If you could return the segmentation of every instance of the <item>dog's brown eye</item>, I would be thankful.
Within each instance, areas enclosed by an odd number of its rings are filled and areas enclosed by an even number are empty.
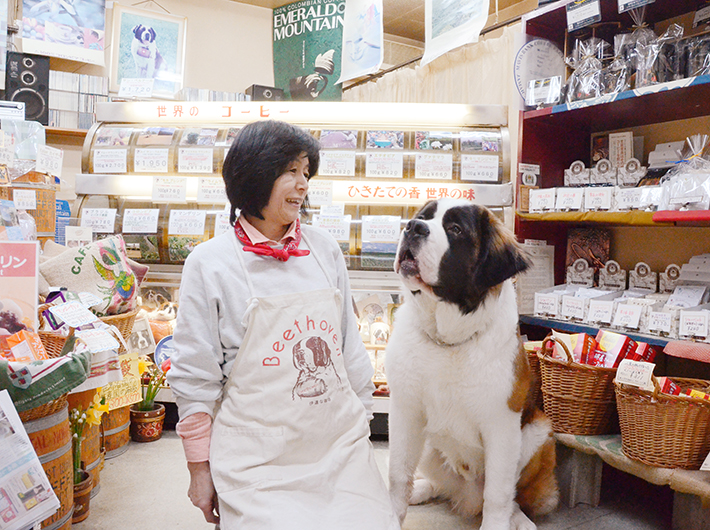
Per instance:
[[[447,227],[447,231],[452,234],[457,235],[461,234],[462,230],[461,230],[460,226],[456,225],[457,224],[452,224]]]

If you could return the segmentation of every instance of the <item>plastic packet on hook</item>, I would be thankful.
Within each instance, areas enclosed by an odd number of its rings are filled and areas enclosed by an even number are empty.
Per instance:
[[[636,72],[635,87],[639,88],[659,83],[658,71],[660,66],[659,61],[660,53],[664,44],[669,43],[677,43],[683,36],[683,27],[677,24],[671,24],[665,32],[661,36],[647,44],[639,42],[636,46]]]
[[[606,41],[595,37],[582,41],[577,41],[573,54],[565,60],[574,70],[567,81],[566,102],[571,102],[596,97],[602,95],[602,59],[606,56],[609,45]]]
[[[710,136],[698,134],[686,139],[686,144],[683,149],[681,161],[664,176],[661,182],[662,194],[658,210],[675,210],[679,211],[698,210],[710,210],[710,162],[703,157],[703,152],[710,142]]]
[[[614,56],[611,62],[602,70],[602,94],[614,94],[628,90],[630,86],[631,66],[627,56],[631,34],[617,34],[614,38]]]
[[[710,35],[701,35],[703,36],[694,37],[686,41],[685,48],[685,55],[687,59],[686,72],[688,77],[692,77],[710,74]]]

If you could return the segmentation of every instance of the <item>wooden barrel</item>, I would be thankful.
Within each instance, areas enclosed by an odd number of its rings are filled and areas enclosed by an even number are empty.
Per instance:
[[[130,440],[130,415],[129,406],[125,406],[110,411],[102,416],[102,423],[104,431],[104,446],[106,453],[104,458],[108,459],[116,457],[124,453],[128,448],[128,444]]]
[[[68,406],[57,413],[24,423],[25,428],[54,491],[60,502],[60,506],[56,513],[42,522],[42,528],[50,530],[69,530],[72,523],[71,519],[73,511],[73,474],[71,433],[68,418]]]

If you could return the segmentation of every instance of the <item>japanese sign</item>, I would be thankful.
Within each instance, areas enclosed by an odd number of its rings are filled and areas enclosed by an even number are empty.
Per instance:
[[[157,233],[159,214],[159,209],[125,209],[123,217],[123,221],[122,232],[127,234],[131,233],[152,234]]]
[[[153,202],[186,202],[187,177],[153,177],[152,198]]]
[[[180,148],[178,158],[178,172],[183,173],[213,173],[213,148]]]
[[[58,177],[61,177],[62,170],[63,154],[62,150],[46,146],[47,145],[39,145],[37,149],[36,172],[44,173]]]
[[[223,203],[227,201],[224,181],[222,178],[200,177],[198,184],[197,202],[213,204],[218,203]]]
[[[206,219],[206,210],[173,210],[170,212],[168,234],[171,235],[200,235],[204,234],[205,223]]]
[[[6,322],[5,328],[12,324],[14,329],[24,329],[28,327],[37,330],[38,269],[39,246],[37,242],[28,242],[0,241],[0,293],[2,293],[2,307],[0,314]]]
[[[165,148],[155,148],[151,149],[145,148],[136,148],[134,152],[134,171],[141,173],[168,173],[168,161],[169,149]]]
[[[95,233],[114,233],[114,228],[117,210],[114,208],[86,208],[82,209],[81,222],[81,227],[91,227],[94,234]]]

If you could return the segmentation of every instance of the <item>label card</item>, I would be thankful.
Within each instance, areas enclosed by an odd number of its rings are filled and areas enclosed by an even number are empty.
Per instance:
[[[687,337],[697,337],[704,338],[708,336],[708,318],[710,312],[704,311],[681,311],[679,333],[680,336]]]
[[[14,140],[11,136],[3,134],[4,142],[2,147],[0,147],[0,164],[7,166],[8,168],[12,168],[14,165],[15,152],[14,149]]]
[[[26,189],[21,189],[15,188],[13,191],[13,201],[17,210],[37,210],[36,194],[36,190]]]
[[[584,196],[584,188],[557,188],[556,209],[562,211],[573,210],[577,210],[581,209]]]
[[[313,225],[327,230],[338,242],[349,241],[350,237],[350,229],[351,217],[350,215],[338,216],[331,216],[315,215]]]
[[[91,227],[93,233],[114,233],[114,229],[117,209],[113,208],[83,208],[81,216],[81,227]]]
[[[63,159],[63,151],[59,149],[54,148],[43,145],[39,145],[37,148],[36,172],[44,173],[61,178]]]
[[[322,180],[318,179],[319,180],[310,180],[308,190],[308,198],[310,206],[314,207],[319,206],[328,206],[332,204],[333,194],[333,181]]]
[[[349,151],[338,151],[322,150],[320,154],[320,161],[318,175],[322,177],[325,176],[346,176],[355,177],[355,166],[356,156],[355,152]]]
[[[153,177],[152,198],[153,202],[186,202],[187,177]]]
[[[461,154],[461,180],[466,181],[472,181],[495,182],[499,181],[499,157],[494,155],[475,155]]]
[[[93,232],[91,227],[71,226],[65,226],[65,242],[67,247],[82,247],[91,244],[93,239]]]
[[[585,309],[585,299],[565,295],[562,297],[561,314],[566,317],[576,320],[583,320]]]
[[[553,210],[555,206],[556,188],[545,188],[541,189],[531,189],[529,198],[530,204],[530,212],[541,212]]]
[[[589,303],[589,307],[587,321],[591,323],[599,323],[610,324],[613,317],[613,301],[601,301],[592,299]]]
[[[654,387],[652,380],[652,374],[656,364],[646,362],[627,359],[623,359],[620,363],[615,377],[617,382],[634,386],[644,390],[653,391]]]
[[[641,203],[643,191],[642,188],[638,188],[617,188],[616,195],[617,206],[619,210],[624,210],[637,209],[641,208]]]
[[[393,152],[368,152],[366,155],[366,166],[365,177],[374,177],[403,178],[403,153]]]
[[[618,13],[621,13],[647,5],[655,2],[655,0],[618,0]]]
[[[94,173],[127,173],[127,149],[95,149],[93,152],[93,169]]]
[[[154,234],[158,231],[159,209],[125,209],[123,217],[123,223],[122,232],[128,234],[136,233],[145,234]]]
[[[134,171],[137,172],[160,173],[168,173],[169,148],[136,148],[134,152]]]
[[[76,301],[71,301],[60,305],[52,306],[48,308],[51,313],[69,326],[74,328],[94,322],[98,319],[94,313],[87,309],[80,303]]]
[[[339,204],[334,204],[327,206],[320,206],[320,216],[329,216],[334,217],[346,215],[344,213],[344,203],[337,203]]]
[[[120,348],[120,342],[110,333],[103,329],[91,329],[89,330],[80,330],[76,332],[77,338],[84,342],[90,352],[95,353],[111,350],[116,350]]]
[[[610,187],[585,187],[585,208],[588,210],[609,210],[611,207],[611,201],[614,188]]]
[[[536,164],[519,163],[518,169],[519,173],[528,173],[536,175],[540,175],[540,165]]]
[[[627,304],[619,304],[616,311],[613,322],[613,326],[623,327],[629,329],[638,329],[641,315],[643,308],[642,306]]]
[[[669,334],[671,331],[672,317],[671,313],[658,311],[651,311],[649,317],[649,322],[648,326],[650,331],[654,332],[653,331],[665,334]]]
[[[171,210],[169,220],[168,235],[203,235],[205,226],[206,216],[206,210]]]
[[[362,242],[393,242],[398,240],[400,234],[401,222],[401,217],[397,216],[362,216]]]
[[[122,78],[120,84],[118,93],[118,97],[125,98],[152,98],[153,88],[155,79],[151,77],[147,77],[145,78]]]
[[[215,237],[234,229],[229,222],[230,213],[226,212],[221,212],[216,215],[215,224],[215,230],[214,235]]]
[[[415,158],[415,178],[436,179],[452,179],[453,171],[453,155],[448,153],[416,153]]]
[[[180,148],[178,159],[178,173],[213,173],[213,148]]]
[[[600,0],[576,0],[566,5],[567,26],[570,33],[576,30],[592,24],[601,21]]]
[[[198,203],[221,204],[228,201],[226,194],[224,181],[222,178],[204,177],[199,177],[197,200]]]
[[[534,312],[537,315],[557,316],[558,312],[558,307],[559,297],[557,294],[535,293]]]

